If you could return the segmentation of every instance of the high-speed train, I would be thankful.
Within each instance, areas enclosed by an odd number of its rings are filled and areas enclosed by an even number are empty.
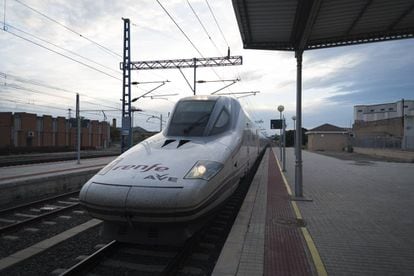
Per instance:
[[[240,179],[247,173],[259,155],[264,146],[259,130],[253,124],[236,99],[224,96],[194,96],[180,99],[175,106],[166,128],[161,132],[136,145],[121,155],[101,170],[84,185],[80,193],[80,202],[91,216],[104,221],[104,233],[121,241],[136,242],[178,240],[187,238],[202,218],[207,216],[233,193],[237,187]]]

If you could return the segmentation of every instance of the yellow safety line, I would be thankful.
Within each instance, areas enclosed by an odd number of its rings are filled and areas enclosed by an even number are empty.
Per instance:
[[[326,276],[328,275],[316,246],[309,232],[306,227],[300,227],[305,240],[312,258],[315,267],[317,271],[318,276]],[[290,187],[286,178],[283,172],[279,163],[279,161],[272,149],[273,154],[275,155],[277,164],[280,171],[285,185],[288,193],[292,197],[292,193]],[[301,213],[297,204],[295,201],[291,201],[292,206],[297,219],[303,219]]]

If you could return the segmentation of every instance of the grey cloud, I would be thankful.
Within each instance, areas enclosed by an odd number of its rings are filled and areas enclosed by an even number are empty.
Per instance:
[[[248,71],[244,71],[239,74],[240,77],[242,81],[254,81],[262,79],[263,75],[257,70],[250,70]]]

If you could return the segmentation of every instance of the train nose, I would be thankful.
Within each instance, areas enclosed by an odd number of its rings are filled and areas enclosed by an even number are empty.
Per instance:
[[[175,211],[181,188],[156,188],[140,187],[125,185],[116,185],[97,183],[92,182],[82,189],[80,196],[81,203],[91,216],[104,220],[113,221],[125,221],[129,220],[138,221],[152,221],[156,222],[162,216],[165,220],[171,213],[171,221],[173,221],[172,215]]]

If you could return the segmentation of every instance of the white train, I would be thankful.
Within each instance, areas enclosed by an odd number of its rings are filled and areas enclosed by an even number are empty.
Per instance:
[[[118,240],[133,242],[171,242],[171,238],[177,241],[187,238],[199,223],[234,192],[240,180],[250,169],[264,146],[263,139],[236,99],[223,96],[195,96],[181,99],[176,105],[166,128],[161,132],[138,144],[121,155],[104,168],[84,185],[80,193],[80,201],[90,215],[104,221],[104,232]]]

